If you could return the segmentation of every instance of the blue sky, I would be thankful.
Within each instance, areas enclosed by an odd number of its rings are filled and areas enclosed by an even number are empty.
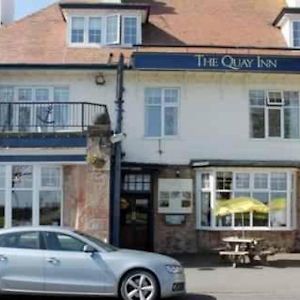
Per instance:
[[[25,16],[41,9],[53,3],[59,1],[57,0],[15,0],[15,19],[17,20]]]

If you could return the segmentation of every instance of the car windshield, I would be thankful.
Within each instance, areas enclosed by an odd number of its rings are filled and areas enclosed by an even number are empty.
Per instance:
[[[118,248],[114,246],[104,242],[101,240],[85,233],[83,233],[79,231],[76,231],[74,232],[85,238],[89,240],[100,247],[108,252],[118,251]]]

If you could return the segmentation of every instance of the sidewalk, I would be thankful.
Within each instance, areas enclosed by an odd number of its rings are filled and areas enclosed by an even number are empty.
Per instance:
[[[185,267],[188,295],[183,299],[190,300],[233,300],[244,299],[248,300],[271,299],[284,299],[295,300],[300,299],[300,286],[299,282],[300,268],[300,254],[278,254],[269,258],[269,266],[263,266],[258,263],[254,266],[248,265],[239,266],[235,269],[228,263],[221,262],[218,256],[199,255],[194,255],[180,256],[176,257]]]

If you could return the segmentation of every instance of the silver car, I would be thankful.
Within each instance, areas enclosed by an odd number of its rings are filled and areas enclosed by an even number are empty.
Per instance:
[[[0,293],[17,293],[70,295],[111,296],[120,297],[125,300],[152,300],[162,297],[177,296],[185,293],[185,281],[184,270],[178,261],[166,256],[146,252],[118,249],[95,238],[79,232],[58,227],[21,227],[10,229],[0,230]]]

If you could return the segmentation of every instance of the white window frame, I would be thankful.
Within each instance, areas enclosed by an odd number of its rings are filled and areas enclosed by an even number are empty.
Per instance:
[[[141,24],[141,17],[136,15],[123,15],[122,18],[122,45],[126,47],[126,46],[131,47],[136,44],[141,44],[142,42],[142,37],[141,26],[138,25]],[[127,18],[135,18],[137,23],[137,26],[136,31],[137,29],[136,43],[134,44],[125,43],[125,19]]]
[[[296,19],[298,20],[294,20],[290,21],[290,42],[291,40],[290,45],[294,48],[300,48],[300,43],[297,47],[295,44],[294,35],[294,24],[296,23],[300,23],[300,19]]]
[[[178,138],[179,134],[179,127],[180,127],[179,123],[180,109],[181,89],[178,87],[148,87],[144,89],[144,138],[147,139],[160,139],[165,138],[169,139]],[[146,128],[147,128],[146,123],[147,118],[146,117],[147,110],[147,106],[151,106],[146,103],[146,91],[148,88],[152,89],[160,89],[161,91],[161,105],[160,103],[161,109],[161,131],[160,135],[156,136],[151,136],[147,135]],[[166,135],[165,132],[165,117],[164,115],[166,106],[167,107],[177,107],[177,131],[176,135]],[[165,91],[167,90],[171,90],[173,89],[178,91],[178,98],[177,105],[165,104]]]
[[[103,31],[104,27],[103,23],[104,25],[104,20],[103,16],[102,16],[96,15],[98,16],[91,16],[87,17],[87,44],[90,45],[98,46],[103,44],[103,39],[104,33]],[[92,18],[99,18],[101,21],[101,36],[100,43],[90,42],[89,39],[90,23]]]
[[[5,224],[4,228],[8,228],[12,227],[12,191],[13,189],[11,185],[12,179],[12,170],[13,166],[31,166],[33,171],[32,180],[32,188],[20,188],[20,190],[28,190],[32,191],[32,226],[38,226],[40,218],[39,211],[40,207],[39,198],[39,192],[45,189],[41,185],[41,168],[45,167],[52,168],[59,168],[60,172],[60,189],[61,193],[60,206],[60,226],[63,226],[63,205],[64,201],[63,184],[63,173],[62,166],[53,164],[45,164],[16,163],[12,164],[0,164],[0,166],[5,167],[6,180],[5,185]]]
[[[297,170],[293,169],[285,169],[279,168],[265,169],[243,168],[204,168],[197,170],[196,179],[196,201],[197,205],[196,218],[197,223],[196,228],[200,230],[217,231],[233,231],[237,230],[258,231],[287,231],[294,230],[297,226],[295,209],[297,201],[296,197],[297,191],[296,181],[297,175]],[[236,187],[235,178],[236,173],[250,173],[250,190],[251,194],[254,192],[267,191],[264,189],[254,189],[254,174],[267,173],[268,175],[268,193],[271,194],[270,182],[271,174],[274,173],[287,173],[287,188],[286,192],[287,196],[287,205],[286,210],[287,212],[286,227],[271,227],[270,220],[270,216],[268,226],[252,226],[253,219],[251,214],[250,222],[250,226],[234,226],[234,217],[231,226],[216,226],[216,218],[213,213],[216,203],[216,174],[219,172],[232,172],[233,174],[232,189],[233,193],[237,191]],[[203,192],[201,181],[201,176],[203,173],[210,174],[210,189],[206,188],[205,191],[211,193],[211,201],[210,205],[211,209],[211,226],[201,226],[201,192]],[[292,180],[294,180],[293,187],[294,185],[294,191],[292,188]]]
[[[284,114],[285,110],[285,105],[284,92],[298,92],[298,99],[299,107],[298,105],[299,117],[299,126],[300,124],[300,92],[297,90],[289,90],[285,89],[280,91],[282,95],[282,104],[269,104],[269,92],[277,92],[280,90],[274,90],[256,89],[254,88],[248,91],[249,115],[249,125],[251,126],[252,122],[251,117],[251,108],[257,108],[264,109],[264,122],[265,128],[264,137],[262,138],[253,137],[251,134],[251,127],[249,127],[249,135],[252,140],[267,140],[265,139],[274,140],[278,140],[289,141],[294,140],[298,141],[300,138],[300,134],[298,138],[285,138],[285,130],[284,125],[285,118]],[[273,137],[269,135],[269,110],[280,110],[280,136]],[[251,105],[250,100],[250,91],[264,91],[264,106],[255,105]]]
[[[105,44],[108,45],[117,45],[121,43],[121,39],[120,41],[121,35],[121,18],[120,14],[110,14],[112,15],[107,15],[105,18],[105,25],[106,23],[105,30]],[[108,41],[107,31],[108,23],[109,18],[113,18],[116,17],[117,19],[117,32],[116,39],[111,41]]]
[[[85,44],[86,42],[87,35],[86,34],[87,28],[86,17],[82,15],[72,15],[70,18],[69,24],[68,37],[69,44],[74,46],[75,45],[79,46]],[[72,37],[73,19],[75,18],[82,18],[84,20],[83,41],[84,42],[72,42]]]

